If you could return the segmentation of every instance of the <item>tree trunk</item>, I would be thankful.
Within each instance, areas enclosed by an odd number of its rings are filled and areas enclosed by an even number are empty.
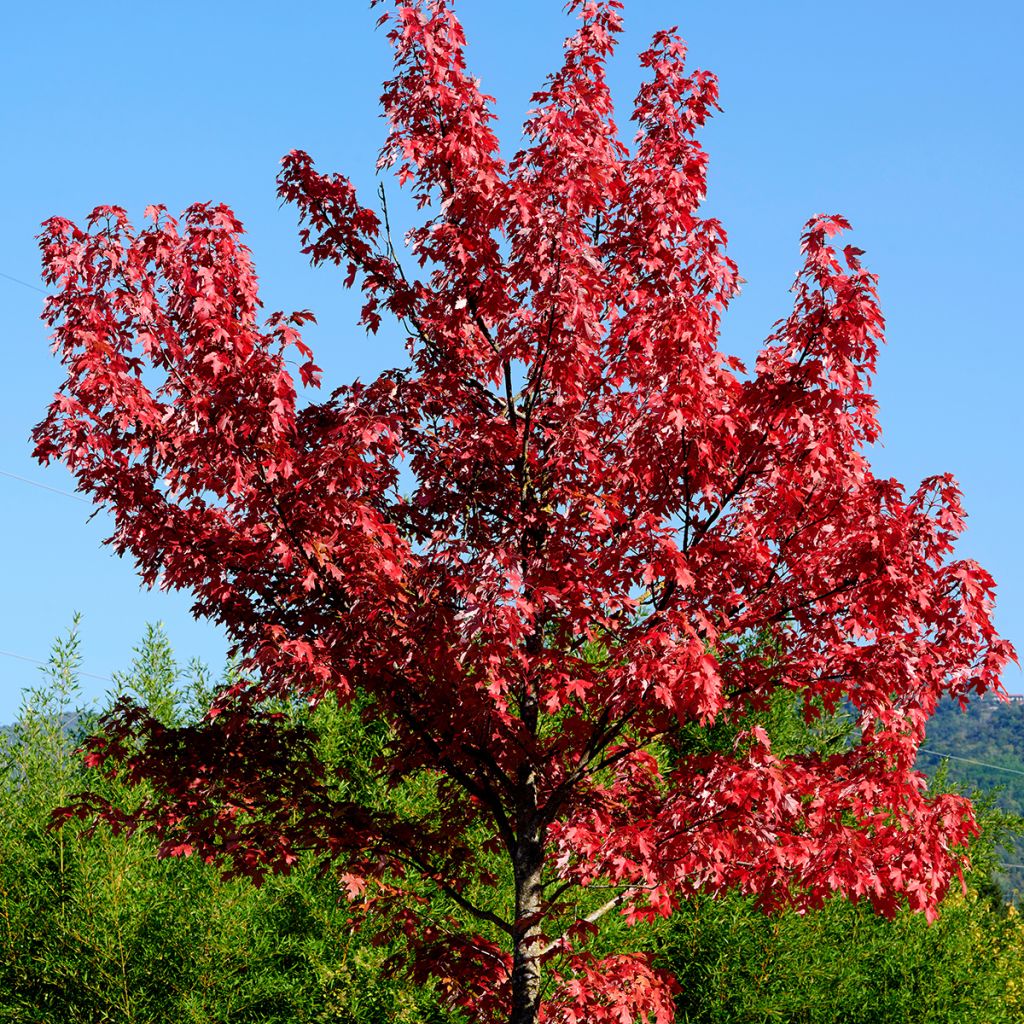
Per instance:
[[[542,875],[546,826],[541,825],[538,813],[538,785],[535,767],[527,762],[520,766],[518,774],[519,788],[515,813],[517,832],[513,856],[513,869],[515,889],[515,913],[513,933],[513,966],[511,982],[512,994],[510,1024],[536,1024],[540,1001],[541,977],[538,956],[542,943],[540,921],[543,902],[543,886]],[[529,680],[520,703],[523,724],[531,736],[536,737],[538,732],[539,708],[534,680]],[[543,624],[538,622],[526,645],[530,654],[535,656],[543,646]],[[538,547],[544,542],[542,536],[534,540]]]
[[[544,857],[543,840],[538,830],[531,828],[519,836],[514,859],[515,899],[515,929],[513,940],[512,1000],[510,1024],[535,1024],[539,1010],[541,977],[537,955],[541,947],[539,918],[542,905],[542,870]]]

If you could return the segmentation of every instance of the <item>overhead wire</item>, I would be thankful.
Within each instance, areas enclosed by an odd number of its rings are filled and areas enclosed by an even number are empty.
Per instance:
[[[0,277],[4,278],[10,281],[40,293],[42,294],[46,294],[45,289],[3,272],[0,272]]]
[[[918,750],[918,754],[923,753],[938,757],[970,764],[995,770],[1017,775],[1024,776],[1024,771],[960,756],[936,751],[930,748],[922,748]]]
[[[40,489],[52,492],[84,503],[91,504],[88,499],[79,494],[57,488],[32,479],[0,469],[0,476],[15,480]]]
[[[4,650],[0,650],[0,656],[3,656],[34,664],[45,668],[53,663],[35,658]],[[114,681],[110,677],[79,670],[75,670],[73,674],[109,683]]]

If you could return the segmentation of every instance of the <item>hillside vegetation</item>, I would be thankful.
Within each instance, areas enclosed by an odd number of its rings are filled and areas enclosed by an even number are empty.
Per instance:
[[[946,780],[966,792],[978,791],[991,794],[995,806],[1012,815],[1024,817],[1024,699],[1016,698],[1006,702],[988,697],[970,703],[964,712],[953,702],[943,702],[928,726],[927,741],[918,762],[919,767],[933,776],[941,770]],[[999,863],[1004,866],[993,870],[993,879],[1007,898],[1019,903],[1024,887],[1024,843],[1020,837],[1009,837],[1009,849],[1000,850]]]

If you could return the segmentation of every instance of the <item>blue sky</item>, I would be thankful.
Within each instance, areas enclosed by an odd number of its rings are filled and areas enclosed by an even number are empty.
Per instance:
[[[1020,236],[1024,66],[1018,48],[1024,16],[1017,0],[836,4],[629,0],[624,41],[611,75],[623,111],[640,78],[634,57],[654,30],[677,22],[690,44],[692,63],[719,73],[724,109],[703,136],[712,159],[708,208],[724,221],[747,285],[728,318],[723,347],[748,358],[788,304],[801,224],[816,211],[844,213],[880,282],[889,338],[877,379],[885,444],[872,455],[877,472],[910,482],[949,469],[961,480],[971,520],[959,551],[984,563],[1000,584],[997,621],[1006,636],[1024,646],[1024,558],[1022,554]],[[41,300],[39,285],[34,235],[48,214],[81,219],[97,203],[123,204],[138,220],[146,203],[163,202],[175,211],[196,200],[225,201],[246,222],[269,309],[313,308],[321,324],[309,334],[329,383],[370,376],[401,359],[397,330],[363,338],[336,274],[310,271],[297,249],[293,211],[278,208],[273,185],[280,155],[295,147],[309,149],[322,169],[345,171],[372,199],[376,151],[384,137],[376,100],[389,67],[386,43],[363,0],[282,5],[248,1],[83,4],[59,1],[9,9],[0,43],[0,125],[7,155],[0,165],[0,325],[9,362],[0,382],[0,471],[68,491],[67,476],[31,462],[27,436],[60,378],[38,318]],[[131,566],[100,546],[107,524],[80,501],[0,475],[0,651],[44,659],[52,639],[81,610],[86,696],[103,694],[103,677],[126,666],[147,622],[163,619],[179,656],[221,664],[225,644],[214,628],[191,621],[186,596],[141,592]],[[473,68],[496,97],[506,147],[514,147],[530,94],[554,65],[569,25],[557,0],[461,0]],[[10,720],[22,690],[39,676],[31,662],[0,655],[0,722]],[[1014,693],[1024,691],[1021,673],[1012,668],[1005,682]]]

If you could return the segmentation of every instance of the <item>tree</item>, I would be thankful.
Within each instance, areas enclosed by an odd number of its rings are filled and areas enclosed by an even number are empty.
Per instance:
[[[203,725],[171,729],[126,701],[93,743],[88,759],[154,786],[158,799],[127,808],[85,794],[73,810],[123,827],[155,830],[165,855],[197,854],[257,880],[311,850],[342,877],[354,901],[406,935],[416,971],[435,975],[476,1019],[525,1022],[672,1018],[672,982],[639,953],[595,957],[587,940],[615,911],[631,922],[667,914],[688,894],[738,888],[767,908],[817,906],[834,892],[867,899],[885,915],[905,904],[930,916],[960,870],[975,824],[966,798],[928,795],[913,760],[936,700],[995,690],[1012,649],[992,628],[993,580],[975,563],[950,558],[965,517],[954,480],[935,476],[913,491],[872,474],[864,449],[880,434],[870,384],[884,323],[859,249],[834,243],[846,220],[820,214],[807,223],[792,315],[775,325],[751,372],[717,349],[719,320],[740,283],[719,222],[701,216],[707,157],[694,137],[717,103],[714,76],[684,70],[684,44],[664,31],[639,58],[648,75],[635,100],[633,145],[619,141],[604,72],[621,25],[619,0],[570,0],[581,23],[525,122],[525,147],[506,164],[499,155],[490,101],[465,66],[463,33],[448,0],[397,0],[384,15],[396,61],[382,101],[391,128],[381,157],[425,214],[406,238],[420,273],[402,268],[387,217],[361,205],[348,179],[321,174],[302,151],[284,157],[278,194],[299,209],[302,245],[315,265],[335,263],[363,293],[362,325],[376,333],[387,314],[408,334],[409,365],[303,403],[285,357],[298,352],[300,385],[318,387],[321,374],[299,332],[311,313],[261,315],[255,275],[239,222],[226,206],[193,205],[180,223],[155,206],[137,231],[120,208],[97,208],[84,229],[55,217],[41,236],[50,322],[69,376],[34,435],[40,460],[61,459],[113,520],[113,548],[132,555],[145,584],[192,591],[195,613],[224,624],[242,664],[238,681],[218,695]],[[388,754],[377,766],[394,784],[415,780],[432,791],[414,818],[360,800],[360,780],[331,778],[300,731],[281,729],[282,702],[358,701],[387,730]],[[797,693],[809,722],[847,702],[858,712],[858,741],[848,750],[777,755],[755,716],[780,689]],[[727,752],[691,742],[694,727],[736,730]]]

